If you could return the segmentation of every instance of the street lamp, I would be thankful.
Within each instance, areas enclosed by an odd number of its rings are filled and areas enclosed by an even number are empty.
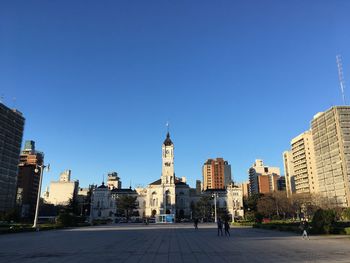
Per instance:
[[[46,167],[48,172],[50,168],[50,165],[45,166],[44,164],[40,165],[36,165],[36,167],[35,172],[38,173],[40,167],[40,173],[39,184],[37,198],[36,206],[35,215],[34,221],[33,228],[37,228],[38,215],[39,209],[39,205],[40,199],[41,189],[43,174],[44,169],[45,169]]]
[[[214,197],[214,207],[215,219],[215,223],[217,223],[217,200],[216,199],[218,194],[216,193],[212,194],[212,197]]]

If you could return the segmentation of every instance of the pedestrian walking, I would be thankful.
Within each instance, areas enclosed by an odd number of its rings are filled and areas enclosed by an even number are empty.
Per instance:
[[[229,235],[228,236],[230,237],[230,233],[229,230],[230,228],[228,220],[225,220],[224,224],[225,236]]]
[[[195,218],[194,221],[194,225],[195,229],[198,229],[198,222],[199,222],[198,218]]]
[[[301,227],[300,225],[302,232],[302,237],[303,239],[307,238],[309,240],[308,232],[309,228],[309,224],[307,220],[305,218],[301,223]]]
[[[217,223],[218,233],[218,237],[220,232],[221,234],[222,237],[223,235],[223,231],[222,230],[223,226],[222,222],[220,218],[218,218]]]

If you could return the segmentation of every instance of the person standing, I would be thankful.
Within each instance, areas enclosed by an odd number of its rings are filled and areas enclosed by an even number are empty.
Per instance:
[[[198,222],[199,222],[198,218],[195,218],[194,221],[194,225],[195,229],[198,229]]]
[[[230,237],[230,233],[229,230],[230,228],[228,220],[225,220],[224,224],[225,236],[229,235],[228,236]]]
[[[222,222],[220,218],[218,218],[217,223],[218,233],[218,237],[220,232],[221,234],[222,237],[223,235],[223,234],[222,230],[223,226]]]

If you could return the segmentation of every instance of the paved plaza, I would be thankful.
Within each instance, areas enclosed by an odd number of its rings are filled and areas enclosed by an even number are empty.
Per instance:
[[[308,240],[302,240],[300,236],[290,233],[239,227],[231,229],[231,237],[218,237],[214,224],[206,225],[200,223],[198,231],[190,224],[160,225],[121,225],[115,225],[91,227],[61,230],[0,235],[0,262],[62,262],[66,263],[73,262],[93,262],[97,263],[108,262],[235,262],[350,262],[350,238],[343,236],[313,236]]]

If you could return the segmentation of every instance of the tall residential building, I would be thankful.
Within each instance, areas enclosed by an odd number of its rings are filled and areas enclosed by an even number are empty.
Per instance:
[[[284,171],[285,177],[286,189],[287,197],[291,197],[294,192],[295,194],[295,179],[293,173],[293,168],[292,155],[291,151],[286,151],[284,152],[283,153],[283,157]]]
[[[14,207],[16,194],[16,190],[18,166],[25,120],[21,113],[14,109],[10,109],[0,102],[0,214]]]
[[[204,164],[202,169],[203,179],[203,190],[212,189],[225,189],[225,187],[232,183],[231,172],[231,165],[226,161],[222,158],[218,158],[214,159],[208,159]]]
[[[78,192],[79,181],[71,181],[71,170],[67,170],[60,174],[60,178],[58,182],[53,181],[51,182],[49,187],[49,191],[46,191],[44,199],[48,203],[56,205],[68,205],[70,200],[76,197]]]
[[[21,209],[21,217],[28,218],[33,217],[35,209],[37,199],[38,191],[40,176],[40,171],[36,170],[37,165],[43,164],[44,154],[35,150],[35,141],[26,141],[24,149],[21,153],[18,173],[17,186],[17,196],[16,200],[17,204]]]
[[[323,195],[329,199],[329,201],[338,206],[346,207],[350,207],[350,189],[349,185],[350,175],[350,106],[334,106],[326,111],[315,115],[311,123],[311,127],[315,152],[319,191]]]
[[[249,195],[253,194],[264,193],[268,193],[273,192],[278,190],[278,186],[277,182],[280,177],[280,169],[277,167],[269,167],[264,165],[263,160],[257,159],[248,172],[249,172]]]
[[[311,131],[307,131],[294,138],[291,142],[291,151],[293,175],[295,183],[295,193],[314,193],[318,191],[318,186],[315,160],[314,147],[312,135]]]

